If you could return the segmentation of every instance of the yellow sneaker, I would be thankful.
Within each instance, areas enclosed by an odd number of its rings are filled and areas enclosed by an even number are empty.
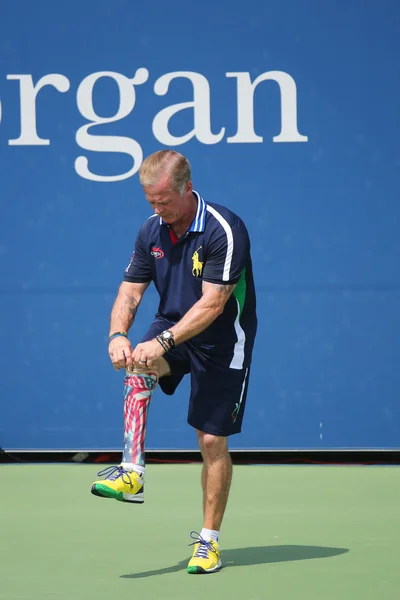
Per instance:
[[[194,545],[194,548],[192,557],[188,564],[187,569],[188,573],[193,574],[201,574],[215,572],[221,568],[221,562],[219,546],[216,541],[206,541],[196,532],[192,531],[190,536],[197,541],[188,545]]]
[[[105,479],[94,482],[91,489],[91,493],[97,496],[109,498],[113,498],[119,501],[138,503],[144,503],[144,482],[140,475],[133,471],[127,471],[121,466],[112,466],[104,469],[98,473],[98,476],[105,476]]]

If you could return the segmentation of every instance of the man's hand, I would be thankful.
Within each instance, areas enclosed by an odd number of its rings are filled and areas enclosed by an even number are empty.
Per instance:
[[[113,339],[109,344],[109,355],[111,360],[114,367],[117,371],[123,368],[128,368],[128,369],[133,367],[132,352],[133,352],[132,347],[129,341],[126,337],[120,336]]]
[[[155,339],[138,344],[134,350],[131,359],[133,362],[134,367],[141,369],[152,368],[154,367],[154,363],[165,353],[165,351],[159,342]]]

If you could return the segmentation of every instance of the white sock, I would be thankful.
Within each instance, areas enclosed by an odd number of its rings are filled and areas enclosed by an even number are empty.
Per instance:
[[[141,465],[139,465],[132,463],[121,463],[121,466],[127,471],[133,471],[137,473],[141,478],[144,478],[145,472],[145,467]]]
[[[204,528],[203,528],[200,534],[201,537],[206,541],[214,541],[218,542],[220,532],[219,531],[211,530]]]

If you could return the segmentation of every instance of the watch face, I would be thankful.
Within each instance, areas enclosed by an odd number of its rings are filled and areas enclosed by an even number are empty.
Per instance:
[[[163,332],[162,337],[166,340],[168,340],[172,338],[172,333],[168,331],[164,331],[166,332]]]

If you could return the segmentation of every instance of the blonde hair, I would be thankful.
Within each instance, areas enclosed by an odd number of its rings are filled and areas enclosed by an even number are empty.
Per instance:
[[[178,152],[171,150],[162,150],[154,153],[147,157],[143,162],[139,170],[139,175],[141,186],[156,184],[164,174],[170,181],[173,189],[182,196],[186,185],[191,179],[191,167],[187,158]]]

